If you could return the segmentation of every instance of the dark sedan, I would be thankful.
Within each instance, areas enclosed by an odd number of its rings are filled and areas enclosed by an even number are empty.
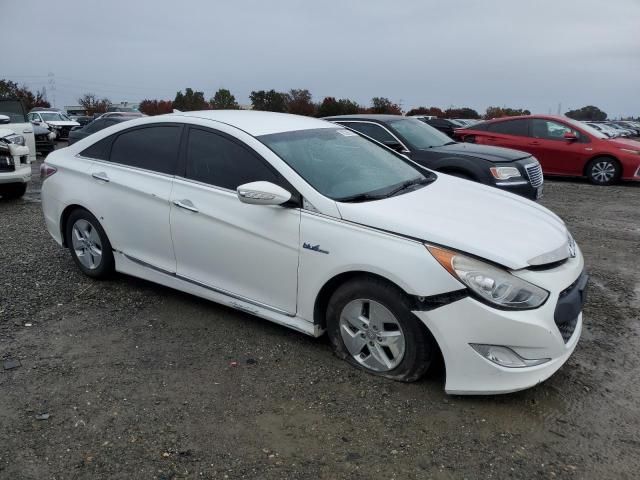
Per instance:
[[[107,117],[101,117],[89,123],[83,127],[77,127],[69,132],[68,144],[70,145],[96,132],[108,127],[137,117],[121,116],[111,116]]]
[[[326,120],[343,125],[406,155],[412,160],[425,167],[502,189],[532,199],[541,198],[543,187],[543,177],[539,162],[529,154],[518,150],[455,142],[442,133],[421,121],[414,118],[394,115],[350,115],[346,116],[327,117]]]

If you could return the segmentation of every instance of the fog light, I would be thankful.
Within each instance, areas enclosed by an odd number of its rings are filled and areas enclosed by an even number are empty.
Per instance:
[[[483,357],[494,363],[504,367],[513,368],[531,367],[545,363],[551,360],[550,358],[534,359],[525,359],[509,348],[504,346],[480,344],[469,344],[473,349]]]

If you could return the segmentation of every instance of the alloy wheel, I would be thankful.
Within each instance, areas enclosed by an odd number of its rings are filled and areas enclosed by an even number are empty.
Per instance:
[[[611,181],[614,177],[616,172],[615,165],[610,161],[606,160],[602,160],[594,164],[592,170],[591,174],[593,179],[598,183],[607,183]]]
[[[79,219],[73,224],[72,231],[72,243],[75,254],[82,265],[88,269],[93,270],[100,266],[102,259],[102,242],[98,232],[94,226],[88,221],[84,219]]]
[[[392,370],[400,364],[404,356],[406,343],[403,331],[396,317],[383,305],[375,301],[367,299],[357,299],[348,303],[343,309],[340,315],[339,328],[342,339],[350,355],[360,364],[368,369],[379,372]]]

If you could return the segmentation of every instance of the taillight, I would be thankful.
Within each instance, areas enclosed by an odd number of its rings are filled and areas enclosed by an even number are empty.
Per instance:
[[[56,168],[45,163],[43,163],[40,167],[40,176],[42,180],[44,180],[52,175],[57,172]]]

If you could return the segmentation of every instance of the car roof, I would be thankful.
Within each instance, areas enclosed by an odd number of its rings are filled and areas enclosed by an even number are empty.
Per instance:
[[[396,120],[400,118],[414,118],[412,117],[406,117],[401,115],[383,114],[354,114],[350,115],[344,115],[325,117],[322,119],[329,120],[361,120],[380,121],[382,122],[390,120]]]
[[[166,117],[189,117],[207,119],[227,124],[242,130],[253,136],[257,136],[284,132],[325,128],[337,128],[334,124],[318,119],[311,117],[280,113],[263,111],[245,110],[207,110],[203,111],[177,112],[171,114],[167,114]]]

